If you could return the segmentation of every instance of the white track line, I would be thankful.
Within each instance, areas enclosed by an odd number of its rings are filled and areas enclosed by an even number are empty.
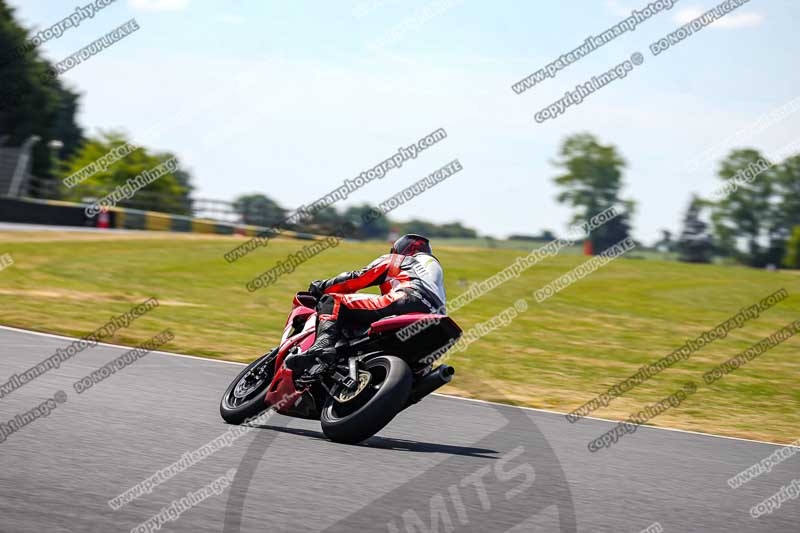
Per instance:
[[[727,436],[674,428],[643,425],[643,428],[676,432],[732,440],[783,447],[791,446],[800,449],[800,446],[795,446],[752,439]],[[514,408],[562,416],[569,414],[551,410],[506,404],[501,403],[437,393],[433,393],[433,395],[452,399],[499,406],[509,408]],[[168,352],[154,350],[150,352],[169,356],[200,360],[202,361],[245,366],[246,363]],[[39,332],[18,328],[0,325],[0,330],[7,330],[31,335],[62,339],[73,341],[75,338],[62,335]],[[129,350],[133,347],[98,342],[97,345],[113,348]],[[616,424],[621,421],[617,420],[587,416],[583,418]]]
[[[62,335],[34,331],[7,326],[0,325],[0,330],[8,330],[31,335],[62,339],[72,341],[77,340],[76,338]],[[207,361],[212,361],[227,364],[240,365],[244,366],[246,363],[237,362],[218,359],[167,352],[155,350],[149,352],[165,355]],[[135,348],[127,346],[98,342],[97,345],[113,348],[131,350]]]
[[[800,449],[800,446],[794,446],[790,444],[783,444],[751,439],[727,436],[674,428],[646,425],[641,425],[642,428],[669,431],[732,440],[763,444],[782,447],[792,447]],[[461,397],[438,393],[433,393],[433,395],[473,402],[508,407],[512,407],[520,409],[562,416],[569,414],[545,409],[511,405],[477,399]],[[582,418],[618,424],[621,420],[615,420],[589,416],[581,417]]]

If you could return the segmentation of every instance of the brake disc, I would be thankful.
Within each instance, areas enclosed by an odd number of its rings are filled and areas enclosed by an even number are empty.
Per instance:
[[[340,403],[345,403],[353,399],[367,387],[371,380],[371,374],[364,370],[360,370],[358,376],[358,387],[353,391],[343,388],[339,393],[334,396],[335,400]]]

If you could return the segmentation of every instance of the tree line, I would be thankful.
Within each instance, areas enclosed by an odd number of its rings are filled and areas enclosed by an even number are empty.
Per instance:
[[[14,11],[4,0],[0,0],[0,87],[0,145],[19,146],[36,134],[42,139],[34,146],[32,161],[32,173],[41,176],[52,176],[52,156],[48,147],[50,141],[60,140],[63,144],[57,156],[66,158],[75,152],[83,139],[83,133],[75,119],[78,107],[79,95],[65,86],[60,80],[51,78],[47,75],[53,66],[40,56],[37,49],[29,49],[29,32],[14,20]],[[18,52],[27,49],[27,54]]]
[[[49,182],[46,193],[33,189],[32,195],[82,202],[102,197],[142,172],[175,157],[168,152],[133,145],[121,132],[103,132],[87,138],[76,120],[81,96],[57,78],[46,75],[54,66],[31,45],[30,32],[15,20],[14,11],[5,0],[0,0],[0,146],[21,146],[34,135],[41,137],[32,154],[32,174]],[[770,161],[755,149],[736,149],[720,162],[718,173],[722,194],[712,199],[691,196],[677,241],[667,229],[656,246],[677,253],[681,261],[703,263],[719,258],[755,267],[770,265],[800,268],[800,156],[792,155],[778,161]],[[615,146],[602,144],[594,135],[583,133],[567,137],[562,143],[555,164],[562,172],[553,179],[561,191],[556,200],[573,208],[573,223],[580,223],[612,206],[623,207],[626,212],[594,230],[588,239],[595,254],[630,236],[635,201],[622,198],[623,172],[627,164]],[[356,224],[356,238],[385,239],[391,231],[420,233],[439,238],[476,238],[477,232],[458,223],[439,224],[417,219],[401,223],[383,217],[368,223],[359,222],[372,206],[365,204],[338,209],[330,206],[314,214],[312,218],[292,229],[333,234],[346,223]],[[145,209],[192,215],[191,174],[181,169],[164,176],[119,205],[132,208],[145,204]],[[266,226],[281,222],[289,212],[264,194],[252,194],[238,197],[230,207],[247,224]],[[107,154],[128,145],[127,156],[105,165]],[[511,237],[533,241],[553,239],[553,232],[545,230],[538,236],[515,235]],[[64,186],[64,179],[69,177],[71,187]]]
[[[168,151],[150,149],[136,145],[121,132],[103,131],[94,136],[86,136],[76,121],[81,96],[58,79],[48,75],[54,67],[32,44],[30,31],[15,20],[14,11],[5,0],[0,0],[0,142],[0,146],[20,147],[35,134],[41,139],[33,148],[31,172],[38,180],[28,192],[32,196],[84,202],[103,197],[132,178],[175,157]],[[478,233],[457,223],[437,224],[422,220],[399,222],[383,217],[368,223],[363,223],[363,215],[371,210],[372,206],[364,204],[338,210],[330,206],[318,212],[309,220],[291,227],[299,231],[335,233],[347,222],[355,225],[354,237],[366,239],[385,239],[392,231],[421,233],[440,238],[475,238]],[[121,201],[118,206],[189,215],[193,214],[191,174],[179,165],[179,170],[164,175],[131,198]],[[263,194],[242,195],[225,207],[247,224],[269,226],[281,222],[290,212]],[[51,152],[51,140],[63,143],[56,153]],[[125,157],[115,158],[113,153],[125,153]]]
[[[0,0],[0,133],[0,146],[19,147],[35,135],[40,140],[33,145],[31,173],[36,178],[28,192],[31,196],[78,201],[83,201],[104,196],[145,170],[151,169],[173,158],[173,154],[163,151],[153,151],[140,147],[129,155],[111,165],[102,165],[103,158],[111,151],[129,142],[120,133],[100,133],[97,137],[89,138],[75,120],[80,104],[80,95],[51,73],[54,67],[32,43],[31,32],[16,21],[13,10],[5,0]],[[148,198],[148,209],[180,213],[189,213],[190,176],[187,172],[179,170],[164,176],[139,193]],[[67,188],[62,180],[82,170],[86,178],[73,188]],[[130,202],[122,202],[122,206],[130,206]]]
[[[714,258],[754,267],[779,266],[800,269],[800,157],[795,150],[782,159],[773,161],[753,148],[733,149],[719,164],[717,175],[721,184],[711,199],[692,194],[683,219],[683,226],[676,241],[669,230],[662,230],[662,239],[656,244],[657,248],[677,253],[680,261],[709,264]],[[601,226],[588,237],[596,254],[630,235],[632,215],[636,202],[621,197],[623,171],[627,165],[615,145],[602,145],[594,135],[583,133],[568,137],[563,141],[555,165],[564,172],[553,179],[561,191],[556,200],[574,208],[573,222],[579,223],[612,206],[623,206],[627,213]]]
[[[473,229],[465,227],[459,222],[440,224],[417,219],[401,222],[384,216],[377,218],[366,215],[374,210],[374,206],[367,203],[337,209],[333,206],[327,206],[317,211],[307,220],[300,224],[294,225],[292,229],[322,234],[336,234],[344,227],[354,228],[349,236],[360,239],[385,239],[392,233],[416,233],[435,238],[477,238],[479,234]],[[246,224],[269,227],[280,224],[292,212],[282,207],[274,200],[262,194],[250,194],[238,197],[234,202],[234,209]]]

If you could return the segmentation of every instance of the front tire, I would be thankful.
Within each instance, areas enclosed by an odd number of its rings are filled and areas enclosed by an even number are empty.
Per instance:
[[[380,356],[366,361],[364,370],[370,374],[370,381],[365,389],[352,398],[343,403],[330,396],[323,407],[320,419],[323,432],[328,438],[335,442],[350,444],[356,444],[372,436],[385,427],[405,406],[411,391],[413,383],[412,371],[404,360],[393,356]]]
[[[233,380],[226,390],[220,402],[220,414],[225,421],[231,424],[240,424],[247,419],[257,415],[266,410],[267,406],[264,400],[266,392],[275,374],[275,361],[277,357],[278,348],[252,362]]]

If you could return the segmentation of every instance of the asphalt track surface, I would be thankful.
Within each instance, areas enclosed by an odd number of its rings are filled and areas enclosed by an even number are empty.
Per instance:
[[[278,415],[115,512],[107,501],[230,429],[218,416],[218,397],[242,366],[153,352],[79,395],[72,387],[75,382],[125,352],[126,348],[101,345],[89,349],[0,399],[0,423],[6,421],[64,390],[67,399],[47,416],[34,421],[0,442],[0,532],[128,532],[176,500],[237,469],[232,485],[163,525],[161,531],[199,532],[382,531],[638,532],[657,522],[665,532],[800,532],[800,500],[789,500],[771,514],[751,519],[748,509],[800,476],[800,453],[734,491],[725,480],[777,450],[775,445],[644,427],[607,449],[590,454],[586,443],[612,427],[609,421],[587,419],[571,425],[561,415],[433,395],[400,415],[383,431],[360,446],[338,445],[323,439],[318,422],[292,419]],[[0,383],[67,346],[69,339],[0,328]]]

